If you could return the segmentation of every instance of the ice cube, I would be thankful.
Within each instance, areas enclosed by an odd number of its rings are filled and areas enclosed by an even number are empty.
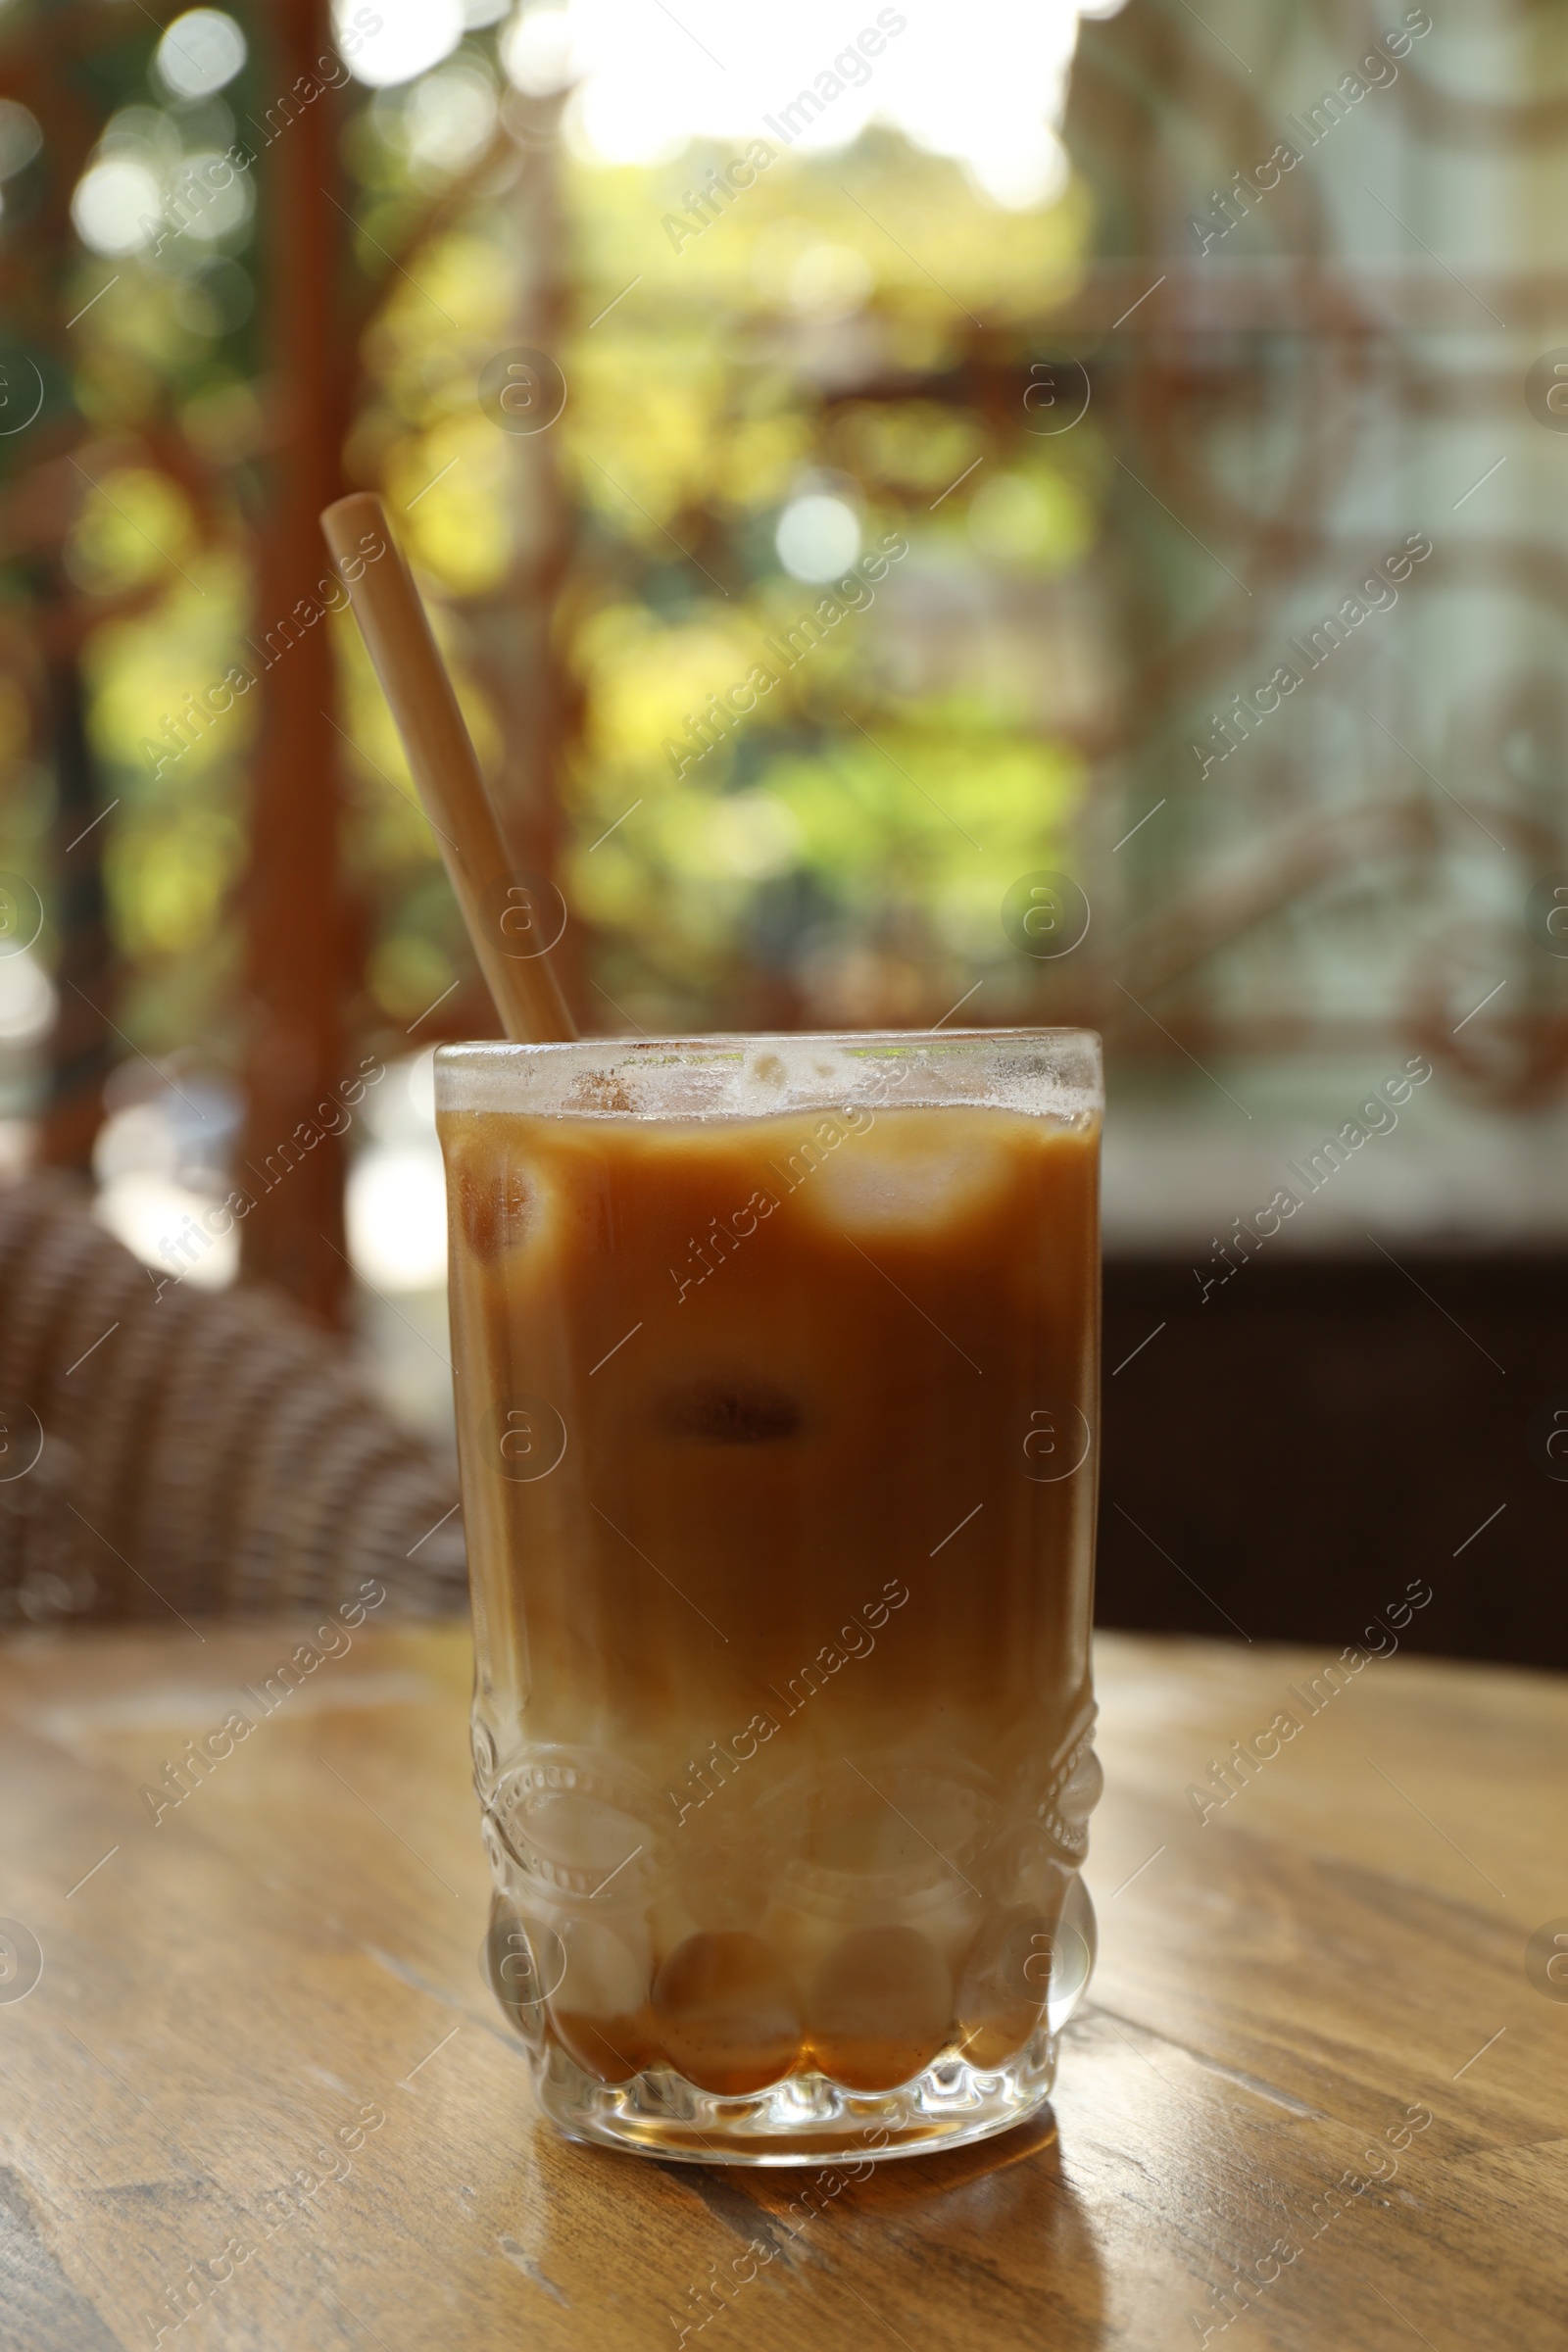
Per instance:
[[[658,2059],[658,2045],[650,2034],[647,2010],[648,1969],[626,1938],[599,1922],[569,1917],[562,1921],[559,1934],[564,1956],[564,1974],[548,2002],[551,2021],[562,2043],[584,2070],[605,2083],[628,2081]]]
[[[539,2048],[543,2036],[546,2001],[560,1986],[565,1977],[567,1956],[561,1936],[546,1922],[521,1912],[499,1892],[493,1896],[491,1921],[483,1955],[488,1980],[506,2013],[530,2046]]]
[[[657,1416],[667,1434],[702,1444],[723,1446],[758,1445],[792,1438],[799,1433],[805,1416],[799,1400],[789,1390],[764,1378],[736,1372],[699,1376],[668,1387],[660,1399]]]
[[[455,1193],[459,1221],[468,1249],[480,1262],[490,1263],[502,1254],[523,1247],[542,1225],[545,1200],[544,1188],[532,1170],[472,1148],[453,1167],[449,1180]]]
[[[978,1114],[954,1111],[897,1110],[862,1114],[859,1124],[844,1113],[828,1114],[780,1159],[790,1185],[788,1204],[860,1242],[928,1235],[985,1212],[1001,1199],[1015,1175],[1016,1157],[978,1126]]]
[[[953,1987],[948,1966],[926,1936],[904,1925],[867,1927],[846,1936],[830,1950],[814,1975],[808,2003],[808,2033],[811,2051],[821,2071],[848,2088],[865,2091],[889,2090],[922,2073],[949,2040],[953,2026]]]
[[[550,1996],[553,2009],[609,2019],[636,2012],[647,1998],[648,1975],[646,1963],[640,1960],[630,1940],[602,1922],[568,1917],[558,1932],[564,1957],[560,1980]]]
[[[976,1937],[959,1978],[956,2000],[965,2060],[986,2072],[1001,2066],[1026,2046],[1045,2013],[1055,1950],[1054,1922],[1047,1913],[1024,1907],[991,1915]]]
[[[664,1962],[653,1985],[653,2009],[661,2040],[674,2066],[694,2084],[722,2096],[740,2096],[767,2087],[787,2074],[799,2055],[802,2028],[800,2001],[792,1977],[777,1953],[758,1936],[734,1931],[701,1932],[688,1937]]]

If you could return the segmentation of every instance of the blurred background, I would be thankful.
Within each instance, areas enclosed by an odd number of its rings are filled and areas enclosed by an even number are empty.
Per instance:
[[[1568,135],[1568,13],[1559,0],[1452,0],[1440,13],[1324,0],[920,0],[746,15],[706,0],[293,0],[179,12],[131,0],[6,0],[0,32],[0,1168],[76,1170],[150,1278],[214,1291],[255,1275],[352,1336],[386,1403],[441,1445],[450,1415],[430,1055],[441,1041],[496,1033],[436,852],[318,533],[318,508],[349,487],[381,491],[428,596],[521,866],[555,881],[569,911],[557,959],[585,1031],[1091,1023],[1107,1041],[1105,1452],[1100,1609],[1110,1623],[1344,1642],[1417,1579],[1431,1588],[1410,1643],[1565,1664],[1568,1236],[1568,282],[1554,249]],[[744,720],[719,720],[720,698],[811,615],[816,639]],[[826,595],[862,556],[886,568],[862,603]],[[256,1202],[240,1227],[212,1212],[238,1183]]]

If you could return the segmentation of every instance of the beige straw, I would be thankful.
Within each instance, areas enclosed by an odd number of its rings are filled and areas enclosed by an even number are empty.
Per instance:
[[[356,492],[326,509],[320,518],[396,725],[425,814],[440,839],[444,859],[466,928],[507,1034],[514,1041],[540,1043],[573,1039],[577,1033],[548,953],[561,909],[549,888],[515,868],[484,787],[478,760],[420,597],[376,494]]]

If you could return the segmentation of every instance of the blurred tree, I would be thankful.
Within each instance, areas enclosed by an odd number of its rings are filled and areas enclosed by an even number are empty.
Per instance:
[[[966,167],[875,125],[833,150],[778,150],[727,205],[710,192],[744,147],[692,139],[658,162],[615,165],[595,149],[549,12],[466,0],[466,32],[438,10],[338,11],[318,0],[178,14],[19,2],[0,30],[0,278],[22,362],[40,371],[43,414],[1,447],[6,671],[20,698],[0,733],[12,782],[0,856],[48,905],[43,948],[72,1012],[55,1029],[51,1150],[86,1152],[108,1057],[142,1056],[190,1092],[199,1073],[246,1080],[235,1178],[254,1194],[247,1257],[326,1315],[343,1298],[340,1144],[322,1113],[363,1061],[494,1026],[384,710],[328,580],[315,514],[341,485],[378,486],[423,578],[521,867],[558,875],[572,912],[561,953],[590,1029],[1010,1019],[1071,1005],[1062,975],[1017,956],[997,916],[1013,878],[1065,857],[1111,686],[1092,619],[1105,463],[1094,420],[1054,435],[1029,404],[1086,244],[1085,203],[1058,182],[1003,205]],[[520,352],[564,377],[559,418],[504,412],[480,379]],[[0,1044],[0,1082],[26,1107],[26,1060]]]

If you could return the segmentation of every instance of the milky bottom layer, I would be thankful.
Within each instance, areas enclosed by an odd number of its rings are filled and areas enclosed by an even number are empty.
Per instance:
[[[890,2093],[945,2061],[988,2074],[1016,2062],[1043,2030],[1057,2030],[1088,1980],[1094,1920],[1074,1863],[1101,1778],[1085,1724],[1033,1806],[1006,1805],[1001,1781],[972,1762],[862,1745],[836,1760],[777,1775],[743,1803],[740,1784],[716,1788],[701,1813],[662,1823],[625,1771],[583,1751],[541,1753],[498,1781],[484,1823],[496,1882],[489,1971],[509,2015],[542,2061],[564,2060],[601,2086],[660,2083],[655,2104],[667,2105],[677,2086],[732,2101],[809,2078],[819,2095]]]

